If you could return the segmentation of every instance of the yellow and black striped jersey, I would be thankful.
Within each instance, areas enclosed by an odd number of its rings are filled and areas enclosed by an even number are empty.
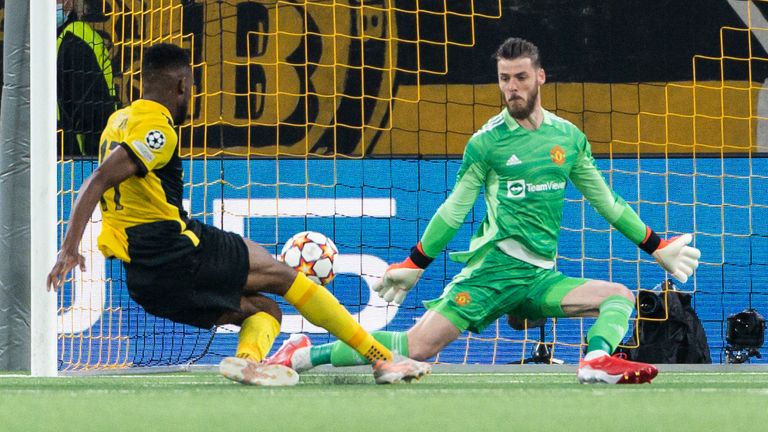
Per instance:
[[[188,217],[182,206],[183,182],[183,171],[177,148],[178,139],[169,110],[164,106],[151,100],[136,100],[128,107],[117,111],[111,116],[101,136],[99,164],[117,147],[123,147],[137,166],[138,172],[115,187],[106,191],[101,198],[101,209],[103,217],[102,229],[98,239],[98,247],[106,257],[115,257],[124,261],[158,266],[194,249],[199,243],[198,236],[187,228]]]

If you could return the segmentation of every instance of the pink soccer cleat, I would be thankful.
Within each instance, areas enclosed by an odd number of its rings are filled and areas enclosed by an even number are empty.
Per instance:
[[[288,339],[284,341],[280,348],[271,356],[265,360],[265,364],[274,365],[282,365],[290,368],[298,372],[302,372],[312,367],[309,361],[309,349],[312,345],[309,337],[303,334],[292,334]]]
[[[636,384],[649,383],[658,375],[658,369],[654,366],[650,364],[630,361],[623,358],[623,355],[618,355],[610,356],[606,354],[587,360],[580,361],[577,377],[580,383]]]

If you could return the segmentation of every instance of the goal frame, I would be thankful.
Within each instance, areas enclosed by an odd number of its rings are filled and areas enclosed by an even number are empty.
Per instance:
[[[46,288],[46,276],[55,261],[57,246],[57,188],[56,146],[52,145],[56,140],[56,32],[55,3],[51,1],[30,1],[29,8],[30,125],[30,270],[30,303],[31,356],[30,363],[31,375],[37,377],[57,376],[57,356],[56,294]]]

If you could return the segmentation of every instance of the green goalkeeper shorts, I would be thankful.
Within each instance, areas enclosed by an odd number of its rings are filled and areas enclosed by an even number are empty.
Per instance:
[[[463,331],[468,330],[478,333],[505,314],[533,320],[545,317],[566,317],[560,305],[563,298],[572,290],[588,281],[588,279],[568,277],[557,271],[544,269],[511,257],[493,246],[486,252],[471,259],[466,266],[446,287],[441,297],[423,302],[427,308],[441,314]]]

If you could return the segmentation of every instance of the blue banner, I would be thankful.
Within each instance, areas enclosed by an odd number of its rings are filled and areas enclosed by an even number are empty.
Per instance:
[[[277,254],[285,241],[298,232],[312,229],[333,238],[339,250],[337,279],[328,287],[368,330],[407,330],[425,312],[421,301],[438,297],[445,285],[462,267],[440,254],[400,308],[385,304],[369,288],[389,264],[404,258],[452,187],[460,160],[257,160],[227,159],[185,162],[186,204],[192,217],[248,237]],[[725,317],[750,306],[768,314],[768,179],[750,173],[768,171],[768,159],[630,159],[597,161],[616,191],[637,210],[643,220],[657,231],[670,236],[695,231],[695,245],[702,250],[702,263],[693,279],[679,289],[694,292],[694,306],[706,330],[714,362],[723,362]],[[88,272],[76,275],[62,299],[60,323],[62,368],[72,364],[115,363],[154,365],[184,362],[194,359],[210,364],[234,352],[237,340],[236,329],[220,328],[211,342],[209,333],[150,317],[128,298],[120,263],[106,260],[93,248],[101,217],[96,215],[84,238],[84,248],[91,248]],[[664,272],[649,258],[610,226],[568,185],[557,265],[566,275],[611,280],[635,289],[650,289],[664,280]],[[440,354],[440,362],[506,363],[528,358],[539,331],[513,331],[503,318],[481,334],[463,337]],[[578,361],[580,345],[592,320],[567,319],[545,325],[545,340],[556,341],[555,356],[570,363]],[[91,162],[61,165],[62,213],[68,219],[73,194],[93,168]],[[282,300],[284,316],[282,340],[289,332],[308,332],[315,344],[334,340],[326,333],[303,320]],[[471,233],[479,226],[486,212],[481,198],[445,252],[466,249]],[[117,347],[101,342],[84,357],[74,343],[98,335],[109,337]]]

